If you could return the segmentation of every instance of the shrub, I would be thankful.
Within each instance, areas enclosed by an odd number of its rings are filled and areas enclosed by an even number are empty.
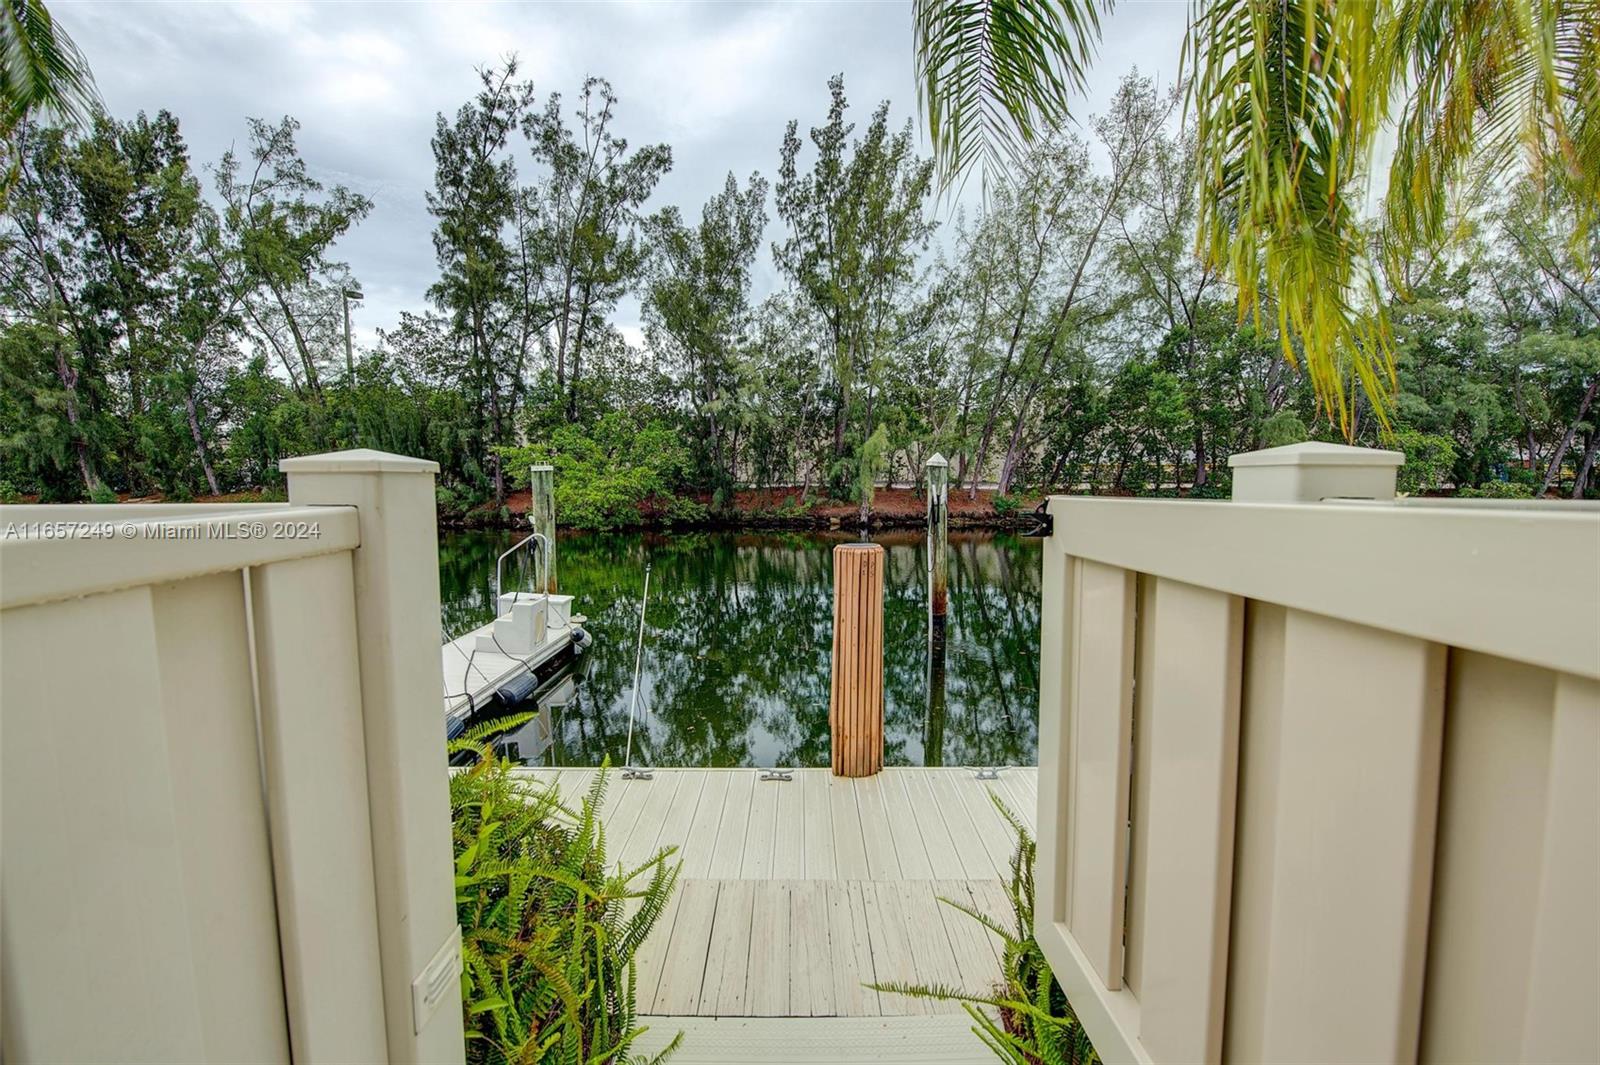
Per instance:
[[[102,484],[95,487],[89,494],[90,502],[96,504],[114,504],[120,501],[115,491]]]
[[[663,511],[674,505],[690,465],[690,453],[676,429],[661,419],[643,422],[620,410],[603,415],[591,427],[563,426],[550,433],[548,445],[496,448],[516,487],[527,488],[529,465],[546,461],[554,465],[556,506],[564,526],[603,530],[639,524],[643,505],[650,504]]]
[[[488,497],[473,485],[465,483],[447,484],[440,483],[436,487],[436,506],[441,517],[456,519],[462,518],[485,502]]]
[[[21,502],[22,498],[20,494],[10,480],[0,479],[0,504],[15,504]]]
[[[1405,454],[1405,462],[1397,472],[1397,491],[1408,495],[1436,491],[1442,488],[1455,463],[1456,451],[1454,443],[1449,437],[1404,429],[1394,433],[1393,446]]]
[[[999,516],[1008,517],[1018,511],[1022,505],[1020,500],[1012,496],[996,494],[992,499],[992,507]]]
[[[1534,495],[1533,485],[1519,481],[1490,481],[1477,486],[1466,486],[1459,489],[1458,496],[1464,498],[1509,499],[1531,499]]]
[[[640,1060],[628,1048],[644,1030],[636,1025],[633,957],[670,899],[680,866],[667,862],[674,849],[665,849],[635,870],[608,869],[599,812],[609,777],[604,767],[577,809],[563,805],[554,788],[513,776],[510,762],[498,756],[487,738],[520,726],[533,716],[526,714],[483,724],[451,744],[452,753],[471,752],[478,760],[450,778],[458,919],[463,939],[462,993],[467,1062],[482,1065],[518,1063],[632,1063]],[[654,1061],[660,1061],[677,1046],[677,1039]]]
[[[1071,1008],[1034,936],[1034,876],[1036,843],[1024,825],[1002,801],[991,793],[992,800],[1016,833],[1018,840],[1006,889],[1013,911],[1013,924],[1009,928],[963,904],[943,897],[940,901],[959,910],[1002,938],[1005,947],[1000,981],[990,996],[972,995],[941,985],[873,984],[875,990],[917,997],[960,1001],[974,1021],[977,1033],[1000,1060],[1018,1065],[1097,1065],[1100,1059]],[[1000,1024],[980,1009],[984,1005],[999,1011]]]
[[[669,524],[692,524],[705,521],[710,513],[706,505],[692,498],[684,496],[668,496],[662,508],[662,517]]]

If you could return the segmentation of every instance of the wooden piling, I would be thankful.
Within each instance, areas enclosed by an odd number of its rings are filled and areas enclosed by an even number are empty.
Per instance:
[[[833,773],[842,777],[872,776],[883,768],[884,695],[883,686],[883,621],[884,549],[877,544],[842,544],[834,548],[835,608],[831,697],[829,714]]]
[[[530,506],[529,517],[534,531],[545,537],[548,557],[545,563],[547,587],[542,590],[550,595],[558,592],[555,550],[555,506],[553,490],[553,467],[548,465],[533,465],[530,474]]]

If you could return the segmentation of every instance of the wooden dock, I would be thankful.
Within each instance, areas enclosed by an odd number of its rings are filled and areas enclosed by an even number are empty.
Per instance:
[[[632,869],[662,846],[677,844],[684,868],[673,900],[638,958],[637,999],[655,1038],[683,1029],[694,1036],[676,1061],[855,1061],[825,1048],[850,1032],[866,1061],[983,1061],[985,1053],[960,1005],[876,992],[862,985],[875,982],[937,983],[983,993],[1000,977],[1000,942],[990,931],[938,899],[954,899],[1009,926],[1014,921],[1003,889],[1015,836],[991,802],[991,790],[1031,828],[1036,812],[1037,769],[1002,769],[997,780],[980,779],[971,768],[890,768],[873,777],[837,778],[825,769],[794,769],[791,781],[765,780],[760,769],[657,769],[652,779],[611,778],[602,816],[610,861]],[[596,769],[523,770],[574,797],[592,785]],[[827,1018],[852,1020],[843,1027],[816,1023]]]

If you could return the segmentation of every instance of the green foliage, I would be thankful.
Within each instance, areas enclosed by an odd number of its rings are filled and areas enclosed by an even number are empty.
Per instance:
[[[96,504],[113,504],[119,502],[119,498],[116,492],[104,485],[97,485],[89,492],[89,502]]]
[[[985,181],[998,180],[1006,164],[1014,163],[1039,130],[1059,129],[1071,119],[1070,97],[1087,89],[1087,74],[1100,38],[1099,12],[1112,9],[1112,0],[1061,3],[1050,0],[1025,0],[999,4],[978,0],[917,0],[914,6],[915,46],[919,100],[926,109],[930,137],[946,184],[955,181],[977,163],[982,163]]]
[[[857,456],[854,487],[855,498],[865,510],[871,507],[876,484],[887,467],[888,438],[886,426],[880,425],[862,445]]]
[[[1584,226],[1593,205],[1560,181],[1501,182],[1461,207],[1460,239],[1422,253],[1380,240],[1386,285],[1336,309],[1306,294],[1243,320],[1222,262],[1193,254],[1209,197],[1253,206],[1263,193],[1342,187],[1360,174],[1327,172],[1328,125],[1349,100],[1308,122],[1299,148],[1285,140],[1273,102],[1306,103],[1308,86],[1347,83],[1355,71],[1273,53],[1300,32],[1322,42],[1352,27],[1282,27],[1282,12],[1228,2],[1203,15],[1270,30],[1245,51],[1307,83],[1268,87],[1236,63],[1210,85],[1239,87],[1274,152],[1312,156],[1299,180],[1274,177],[1258,190],[1211,190],[1211,177],[1260,176],[1257,160],[1215,159],[1180,96],[1135,75],[1123,79],[1103,115],[1027,142],[1014,170],[932,255],[934,170],[884,102],[857,124],[836,77],[817,127],[786,129],[770,186],[781,233],[768,243],[764,178],[728,179],[694,219],[648,204],[672,157],[667,145],[628,146],[616,133],[618,99],[603,79],[539,102],[512,62],[485,71],[479,93],[435,123],[431,212],[438,273],[427,308],[407,312],[345,371],[342,291],[358,287],[335,247],[374,206],[355,191],[315,181],[292,117],[247,122],[248,141],[209,166],[192,162],[174,115],[99,116],[79,130],[20,125],[8,143],[16,170],[0,233],[0,479],[45,503],[144,494],[178,499],[283,487],[283,457],[365,446],[436,460],[442,518],[491,522],[528,458],[555,458],[563,524],[602,528],[724,515],[747,486],[868,504],[877,485],[917,481],[932,450],[946,453],[969,500],[991,480],[1002,497],[1058,490],[1213,497],[1225,492],[1230,454],[1346,433],[1372,447],[1389,440],[1353,364],[1340,364],[1347,411],[1329,414],[1327,382],[1282,359],[1310,339],[1388,321],[1398,390],[1386,399],[1387,426],[1415,445],[1402,485],[1416,492],[1526,477],[1534,494],[1593,495],[1600,414],[1600,226]],[[1035,31],[1093,33],[1091,0],[1067,10],[925,1],[917,7],[923,42],[963,25],[973,36],[947,44],[946,59],[993,38],[1011,49]],[[1273,279],[1359,250],[1303,247],[1267,231],[1307,206],[1293,198],[1247,220]],[[751,296],[767,250],[786,283],[760,303]],[[643,310],[644,345],[615,316],[631,296]],[[925,55],[924,76],[967,78],[967,94],[991,91]],[[1316,22],[1329,12],[1299,0],[1285,9]]]
[[[453,484],[440,484],[436,486],[436,507],[441,518],[456,520],[464,518],[473,511],[484,505],[489,498],[480,486],[470,483]]]
[[[1276,413],[1262,423],[1260,434],[1262,448],[1269,448],[1303,442],[1310,438],[1304,422],[1292,411],[1284,410]]]
[[[991,995],[973,995],[945,985],[871,984],[875,990],[921,998],[961,1002],[974,1023],[974,1031],[1000,1060],[1017,1065],[1096,1065],[1100,1060],[1053,974],[1034,936],[1036,842],[1022,822],[997,795],[990,796],[1018,837],[1005,890],[1013,908],[1013,922],[1006,926],[962,903],[944,898],[939,900],[965,914],[1001,938],[1004,944],[1001,979]],[[1001,1020],[997,1025],[979,1006],[998,1010]]]
[[[1600,6],[1536,0],[1477,7],[1413,0],[1393,3],[1219,0],[1194,5],[1185,45],[1186,112],[1196,116],[1194,189],[1199,239],[1208,266],[1221,268],[1237,290],[1240,317],[1273,318],[1285,361],[1307,369],[1319,408],[1349,441],[1361,434],[1362,406],[1386,429],[1394,390],[1394,347],[1362,207],[1382,136],[1393,136],[1383,247],[1389,270],[1419,252],[1426,259],[1450,236],[1458,193],[1519,170],[1574,205],[1575,232],[1584,239],[1600,228],[1600,95],[1593,42],[1600,34]],[[919,93],[947,180],[978,158],[1060,126],[1070,90],[1081,87],[1099,35],[1097,1],[978,3],[967,0],[918,0],[914,21]]]
[[[740,403],[739,389],[747,371],[742,341],[751,316],[749,294],[753,268],[765,231],[767,182],[758,175],[752,175],[744,192],[731,172],[722,191],[705,205],[700,223],[692,229],[683,223],[676,208],[669,207],[652,220],[650,231],[656,246],[655,264],[650,272],[644,307],[652,348],[681,368],[681,380],[699,424],[691,442],[699,481],[713,487],[713,503],[719,509],[725,509],[736,482],[733,446],[740,429],[751,422],[747,405]]]
[[[1394,433],[1393,446],[1404,453],[1405,461],[1397,473],[1397,491],[1407,495],[1413,495],[1440,491],[1448,479],[1456,458],[1454,443],[1447,437],[1405,429]]]
[[[526,486],[530,466],[546,462],[555,466],[556,507],[562,524],[577,528],[606,529],[638,525],[645,506],[656,506],[671,517],[704,513],[676,495],[691,461],[689,452],[676,429],[662,419],[644,420],[625,411],[613,411],[600,417],[590,429],[564,425],[551,432],[548,445],[499,448],[496,452],[518,486]]]
[[[997,494],[992,499],[992,506],[996,513],[1003,517],[1008,517],[1016,513],[1022,507],[1022,500],[1012,496]]]
[[[932,187],[933,163],[918,158],[909,120],[896,132],[888,125],[889,101],[879,104],[859,138],[851,139],[856,127],[845,119],[848,107],[842,74],[828,81],[830,100],[825,123],[808,131],[815,152],[809,171],[799,165],[803,144],[796,120],[789,123],[783,139],[774,199],[779,218],[790,228],[787,239],[772,246],[777,267],[794,285],[798,324],[818,346],[827,394],[823,404],[832,432],[828,481],[835,494],[848,487],[852,498],[862,500],[861,475],[878,460],[862,463],[862,449],[874,439],[881,418],[876,393],[884,389],[893,359],[893,345],[913,298],[920,253],[927,247],[936,226],[923,209]]]
[[[1512,481],[1489,481],[1480,485],[1462,487],[1457,494],[1463,498],[1506,499],[1531,499],[1534,495],[1534,486],[1524,482]]]
[[[673,849],[663,850],[637,869],[608,868],[599,811],[610,775],[604,767],[577,808],[563,805],[555,789],[519,778],[493,750],[490,737],[529,721],[527,714],[482,724],[451,744],[451,753],[474,752],[477,761],[450,778],[458,920],[462,929],[462,1004],[468,1062],[474,1065],[628,1063],[641,1061],[628,1049],[644,1029],[636,1024],[634,955],[662,914],[676,882],[681,863],[669,863]]]
[[[693,524],[706,521],[711,510],[706,505],[693,498],[675,495],[666,497],[660,507],[661,518],[668,524]]]

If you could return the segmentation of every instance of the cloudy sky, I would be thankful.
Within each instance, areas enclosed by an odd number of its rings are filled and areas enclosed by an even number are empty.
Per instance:
[[[825,118],[827,77],[841,71],[858,121],[886,97],[897,122],[914,113],[910,2],[682,3],[677,2],[473,4],[300,2],[237,4],[56,1],[50,7],[87,56],[109,111],[121,118],[166,107],[180,119],[195,164],[212,164],[229,146],[246,142],[246,116],[299,118],[301,151],[314,175],[327,184],[344,183],[375,200],[371,216],[337,247],[369,294],[356,322],[361,338],[394,323],[402,310],[420,310],[436,272],[424,195],[433,180],[430,140],[437,112],[453,113],[477,89],[474,69],[516,52],[541,97],[553,90],[572,96],[588,73],[609,78],[620,98],[618,127],[633,145],[664,140],[674,149],[674,168],[657,189],[654,205],[676,203],[692,218],[729,173],[775,175],[784,124],[796,117],[805,129]],[[1177,76],[1188,0],[1123,1],[1107,24],[1094,84],[1079,114],[1099,111],[1121,75],[1134,66],[1168,84]],[[637,306],[619,307],[617,324],[637,338]],[[767,265],[758,287],[775,284]],[[526,181],[533,164],[519,159]]]

